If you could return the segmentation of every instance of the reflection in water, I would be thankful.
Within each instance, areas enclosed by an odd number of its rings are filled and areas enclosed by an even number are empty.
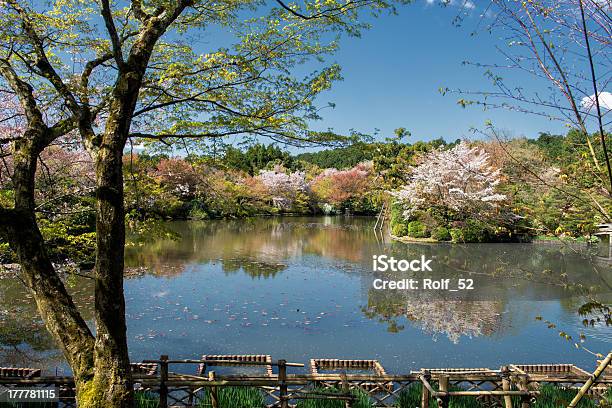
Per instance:
[[[473,365],[493,367],[512,362],[546,362],[563,360],[588,367],[592,359],[586,353],[574,350],[534,317],[540,314],[554,320],[576,336],[585,331],[594,350],[607,350],[612,339],[611,330],[600,323],[585,329],[576,311],[587,293],[595,293],[599,299],[610,302],[612,274],[608,263],[593,260],[586,249],[534,244],[430,245],[385,242],[372,232],[372,219],[355,217],[283,218],[279,217],[229,221],[177,222],[166,224],[181,239],[160,238],[126,250],[127,279],[125,283],[131,357],[135,360],[169,354],[176,358],[195,358],[201,355],[229,353],[268,354],[300,362],[312,357],[379,358],[391,373],[424,367]],[[57,366],[58,355],[38,316],[34,303],[17,279],[0,279],[0,364],[27,365],[23,357],[47,359],[45,363],[29,363],[50,368]],[[373,279],[427,278],[474,278],[476,289],[468,293],[373,290]],[[371,259],[376,253],[407,259],[426,257],[432,259],[432,273],[372,272]],[[87,319],[92,319],[92,281],[85,278],[70,278],[70,289]]]
[[[367,305],[361,308],[365,316],[386,324],[388,332],[398,332],[406,327],[400,322],[404,318],[435,338],[441,334],[457,344],[462,336],[472,337],[499,335],[508,327],[512,318],[501,319],[509,300],[522,299],[543,300],[557,298],[570,315],[575,315],[581,301],[575,297],[591,291],[601,296],[601,292],[608,293],[612,291],[609,264],[587,261],[596,256],[601,248],[580,246],[499,244],[449,245],[409,245],[398,243],[383,243],[372,232],[370,219],[327,217],[322,218],[272,218],[264,220],[231,221],[226,223],[178,223],[173,226],[184,238],[179,242],[167,241],[158,243],[132,258],[134,264],[155,266],[153,270],[167,273],[168,269],[159,267],[161,260],[188,263],[221,262],[224,272],[236,272],[240,270],[253,277],[274,277],[288,266],[285,262],[312,255],[335,262],[334,267],[350,274],[360,273],[367,295]],[[435,267],[432,277],[468,277],[474,279],[478,286],[468,299],[445,296],[441,293],[373,290],[370,284],[374,277],[392,278],[396,279],[418,277],[413,274],[387,274],[383,276],[373,275],[368,264],[373,254],[383,254],[408,259],[417,258],[421,255],[434,259]],[[585,329],[599,335],[601,330]]]
[[[186,264],[216,262],[234,264],[242,262],[246,264],[250,262],[268,264],[276,271],[287,260],[294,260],[304,255],[311,255],[351,262],[361,262],[373,238],[372,229],[359,227],[364,225],[345,224],[340,217],[302,218],[276,218],[233,220],[214,222],[175,222],[170,227],[181,235],[181,240],[159,240],[142,248],[128,248],[126,255],[126,263],[127,267],[147,266],[155,275],[166,276],[176,273],[180,273],[180,267]],[[227,270],[234,271],[231,265]],[[366,225],[369,221],[362,220]]]
[[[479,300],[469,301],[434,299],[422,295],[402,296],[402,303],[389,303],[385,296],[380,296],[380,291],[372,291],[368,298],[368,307],[363,309],[365,315],[388,325],[387,331],[396,332],[406,328],[398,322],[398,318],[404,317],[416,325],[424,332],[432,335],[435,342],[440,334],[445,336],[456,345],[462,336],[473,338],[483,335],[488,336],[502,333],[502,314],[505,308],[505,302],[489,300]],[[398,302],[399,298],[393,301]]]
[[[0,279],[0,366],[35,366],[48,365],[52,362],[59,362],[63,359],[58,351],[52,338],[45,328],[44,324],[39,315],[32,295],[26,291],[24,285],[20,279],[18,273],[10,273]],[[93,301],[93,280],[81,277],[77,278],[69,277],[66,281],[69,291],[86,319],[91,319],[93,315],[92,307]]]

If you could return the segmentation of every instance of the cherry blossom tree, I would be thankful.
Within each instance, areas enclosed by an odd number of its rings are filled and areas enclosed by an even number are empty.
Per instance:
[[[188,161],[177,158],[162,159],[153,173],[160,183],[170,189],[173,193],[185,198],[193,196],[199,183],[200,179],[194,167]]]
[[[496,187],[501,180],[499,170],[493,168],[489,163],[489,155],[483,150],[477,147],[473,147],[464,141],[449,150],[441,149],[434,150],[423,157],[420,165],[413,168],[408,183],[391,194],[405,207],[404,216],[409,219],[416,210],[422,210],[433,206],[446,207],[453,211],[463,213],[474,213],[478,211],[490,210],[506,199],[505,195],[496,192]]]
[[[300,193],[305,193],[308,188],[305,172],[301,171],[297,171],[289,173],[281,166],[276,166],[271,170],[262,170],[256,178],[266,187],[272,196],[273,204],[278,208],[286,210],[291,208]]]

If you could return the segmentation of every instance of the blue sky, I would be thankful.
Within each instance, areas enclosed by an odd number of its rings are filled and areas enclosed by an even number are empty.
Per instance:
[[[335,84],[333,88],[318,99],[320,103],[333,102],[336,108],[322,110],[323,120],[312,125],[316,129],[332,128],[339,133],[346,133],[351,129],[370,134],[378,127],[381,137],[391,136],[394,128],[405,127],[412,133],[411,140],[428,140],[439,137],[449,140],[473,136],[470,127],[483,127],[486,120],[490,120],[497,126],[515,136],[524,135],[534,138],[540,131],[565,132],[563,124],[539,117],[503,110],[484,111],[478,107],[461,108],[456,102],[459,96],[439,94],[438,87],[484,90],[489,84],[481,69],[462,65],[463,60],[482,62],[503,61],[495,46],[501,42],[496,36],[482,32],[475,36],[470,36],[478,24],[486,2],[469,3],[470,8],[466,9],[461,28],[453,24],[453,19],[460,11],[457,4],[445,7],[422,0],[417,0],[412,4],[400,8],[398,16],[383,16],[372,21],[373,27],[360,38],[344,38],[339,51],[332,59],[342,65],[344,81]],[[528,75],[506,77],[510,82],[528,86],[543,87],[548,84],[537,84]]]

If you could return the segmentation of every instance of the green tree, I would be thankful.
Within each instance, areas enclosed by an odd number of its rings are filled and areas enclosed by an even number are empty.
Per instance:
[[[236,147],[230,146],[226,149],[223,159],[223,163],[231,168],[241,170],[246,172],[253,176],[257,174],[260,170],[275,164],[281,164],[286,167],[290,168],[293,164],[293,157],[286,151],[281,150],[278,146],[272,145],[266,145],[258,143],[250,146],[244,151]]]
[[[157,141],[171,148],[190,149],[190,140],[248,134],[301,144],[335,142],[337,136],[308,131],[307,121],[319,118],[313,99],[341,76],[337,65],[324,66],[301,80],[291,75],[291,69],[313,57],[321,58],[337,49],[336,35],[342,30],[356,36],[364,26],[357,17],[362,6],[377,12],[393,7],[384,0],[314,1],[288,5],[278,0],[273,5],[247,0],[235,1],[175,0],[125,1],[57,0],[32,7],[28,1],[6,0],[0,3],[0,90],[19,101],[19,110],[11,114],[23,117],[24,126],[18,134],[2,139],[2,155],[12,155],[14,195],[11,205],[0,207],[0,232],[18,257],[24,280],[33,294],[40,314],[73,370],[79,407],[131,407],[133,395],[126,336],[125,302],[123,292],[125,221],[123,178],[123,153],[127,142]],[[39,154],[65,136],[78,137],[93,159],[95,171],[96,249],[94,335],[79,312],[50,260],[36,217],[35,176]],[[191,36],[213,26],[235,34],[234,46],[201,52]]]
[[[362,162],[371,160],[373,156],[373,152],[372,145],[364,142],[358,142],[348,146],[331,149],[322,150],[310,153],[301,153],[296,156],[296,160],[314,164],[321,168],[332,168],[341,169],[350,168]]]

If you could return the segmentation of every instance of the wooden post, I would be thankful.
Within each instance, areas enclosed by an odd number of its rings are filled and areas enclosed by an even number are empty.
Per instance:
[[[346,372],[344,370],[341,374],[342,386],[342,393],[346,396],[350,396],[350,391]],[[352,400],[345,400],[345,408],[351,408],[353,404],[352,405]]]
[[[588,392],[591,387],[600,376],[610,364],[612,360],[612,353],[609,353],[605,359],[601,363],[585,384],[581,388],[575,397],[568,406],[568,408],[572,408],[576,407],[584,395]]]
[[[288,389],[286,381],[287,379],[287,373],[286,360],[278,360],[278,366],[279,374],[278,372],[279,390],[279,396],[281,404],[281,408],[289,408],[288,393]]]
[[[522,395],[521,398],[521,408],[528,408],[530,407],[531,399],[529,395]],[[522,376],[519,380],[519,386],[520,390],[524,391],[528,391],[529,390],[527,378]]]
[[[449,390],[449,380],[448,376],[440,374],[438,379],[439,383],[439,390],[441,393],[447,393]],[[442,395],[438,396],[437,400],[439,408],[449,408],[449,396],[447,395]]]
[[[430,394],[430,393],[427,387],[423,384],[422,385],[421,406],[421,408],[429,408]],[[429,370],[424,370],[423,375],[425,379],[429,382],[431,381],[431,374]]]
[[[194,405],[194,397],[195,389],[192,387],[188,387],[188,397],[187,406],[189,407],[193,407]]]
[[[219,403],[218,400],[218,390],[216,386],[212,386],[214,387],[210,387],[210,394],[211,404],[212,408],[218,408]],[[216,376],[215,371],[209,371],[208,376],[209,380],[214,381]]]
[[[160,399],[159,406],[161,408],[168,408],[168,390],[166,382],[168,379],[168,362],[167,364],[168,356],[163,354],[160,358],[160,380],[159,395]]]
[[[510,391],[511,389],[510,376],[510,372],[507,366],[503,366],[502,368],[501,366],[502,389],[504,391]],[[512,399],[510,395],[504,395],[504,402],[505,408],[512,408]]]

